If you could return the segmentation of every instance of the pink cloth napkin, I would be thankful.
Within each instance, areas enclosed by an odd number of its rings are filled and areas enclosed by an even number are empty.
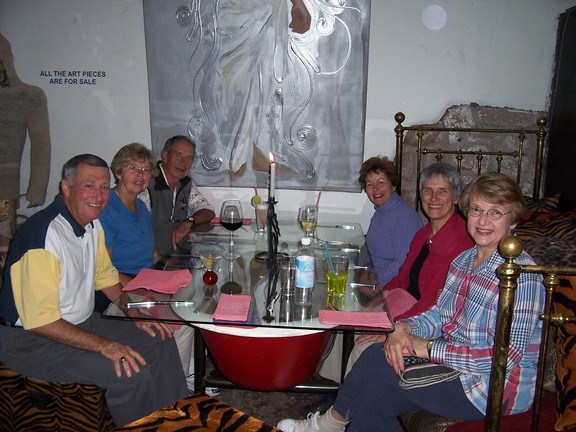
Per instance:
[[[232,321],[244,322],[247,321],[249,309],[250,308],[251,296],[247,295],[241,295],[221,294],[215,311],[212,316],[213,320]]]
[[[185,269],[170,271],[166,271],[151,269],[143,269],[136,275],[137,276],[123,287],[123,291],[128,291],[143,288],[161,293],[172,294],[176,293],[179,289],[188,285],[192,278],[190,271]]]
[[[389,291],[386,297],[386,301],[388,309],[389,314],[394,318],[402,314],[410,309],[417,301],[406,289],[397,288]]]
[[[324,310],[319,310],[319,321],[324,324],[358,326],[367,327],[392,328],[393,326],[386,312],[366,312],[346,311]]]

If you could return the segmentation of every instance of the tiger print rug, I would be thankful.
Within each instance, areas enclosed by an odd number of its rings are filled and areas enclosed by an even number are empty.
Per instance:
[[[18,374],[0,363],[0,431],[5,432],[49,431],[66,432],[86,432],[115,431],[115,426],[105,403],[104,390],[94,385],[82,385],[72,382],[52,383]]]
[[[20,432],[43,431],[66,432],[105,432],[120,431],[145,432],[197,431],[206,432],[216,431],[229,432],[280,432],[279,430],[220,401],[202,394],[193,395],[152,413],[117,430],[106,406],[104,390],[94,385],[82,385],[70,382],[53,383],[21,375],[11,370],[0,362],[0,432]]]
[[[198,431],[207,432],[216,431],[229,432],[237,431],[242,432],[281,432],[276,428],[265,424],[261,421],[242,412],[218,400],[202,394],[196,394],[181,400],[123,427],[118,431],[145,432]]]

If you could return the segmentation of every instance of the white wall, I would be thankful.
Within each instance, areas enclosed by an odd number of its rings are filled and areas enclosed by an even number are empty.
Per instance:
[[[542,111],[548,108],[558,14],[576,4],[574,0],[448,0],[372,0],[372,9],[365,150],[365,158],[378,154],[394,157],[394,114],[398,111],[406,112],[407,124],[436,121],[449,105],[474,102],[484,105],[501,106]],[[92,2],[77,0],[0,0],[0,32],[11,41],[17,71],[24,82],[44,88],[48,98],[52,144],[52,170],[48,193],[49,199],[57,193],[61,167],[72,155],[92,151],[109,161],[121,146],[130,142],[140,142],[150,145],[150,129],[142,4],[140,0],[101,0]],[[366,229],[373,209],[363,193],[324,192],[320,204],[320,221],[360,221]],[[95,85],[65,85],[49,84],[49,77],[40,76],[41,72],[55,70],[106,71],[106,78],[98,78]],[[277,193],[279,218],[294,218],[299,203],[316,201],[317,192],[281,190]],[[233,196],[244,199],[246,215],[252,215],[248,200],[254,192],[250,189],[206,188],[204,192],[217,208],[224,198]],[[423,11],[434,3],[446,10],[446,25],[438,30],[427,29],[422,20]],[[21,191],[25,190],[28,179],[28,155],[23,160]],[[31,210],[21,208],[21,213],[30,214]]]

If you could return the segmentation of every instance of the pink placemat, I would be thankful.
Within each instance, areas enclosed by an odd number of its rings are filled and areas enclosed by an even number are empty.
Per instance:
[[[190,271],[185,269],[170,271],[166,271],[151,269],[142,269],[132,280],[123,287],[123,291],[128,291],[143,288],[161,293],[172,294],[176,293],[179,289],[188,285],[192,278]]]
[[[247,321],[249,309],[250,308],[251,296],[247,295],[241,295],[221,294],[215,311],[212,316],[213,320],[218,321],[230,321],[243,322]]]
[[[368,327],[375,327],[388,329],[393,327],[392,323],[389,318],[387,312],[367,312],[345,311],[323,310],[319,310],[319,319],[321,323],[335,325],[344,325]]]
[[[397,288],[389,291],[386,297],[386,302],[390,315],[394,318],[402,314],[410,309],[417,301],[406,289]]]

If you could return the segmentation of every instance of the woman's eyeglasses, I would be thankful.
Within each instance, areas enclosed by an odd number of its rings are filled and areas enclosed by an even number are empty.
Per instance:
[[[478,207],[472,206],[467,208],[467,214],[472,217],[477,218],[486,213],[489,219],[494,220],[499,220],[503,216],[512,212],[503,212],[499,210],[495,209],[484,210]]]
[[[134,173],[141,172],[148,175],[152,173],[152,169],[149,167],[140,167],[135,165],[127,164],[129,165],[124,165],[124,168],[128,169],[129,171]]]

